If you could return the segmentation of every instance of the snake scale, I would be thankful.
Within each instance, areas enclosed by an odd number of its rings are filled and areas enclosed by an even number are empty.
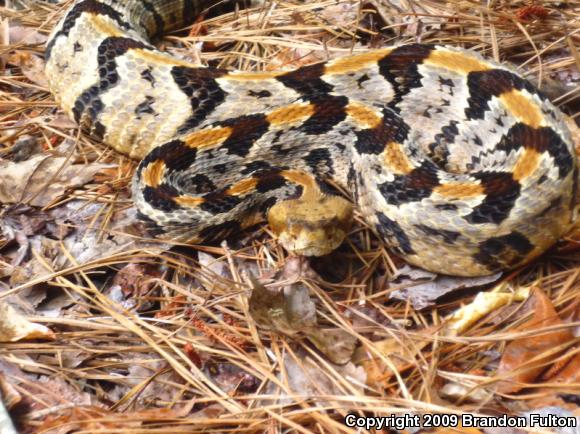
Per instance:
[[[455,275],[483,275],[525,264],[555,243],[571,225],[577,170],[573,142],[559,110],[511,68],[485,59],[474,52],[453,47],[416,44],[389,47],[305,66],[290,71],[246,72],[200,67],[158,50],[150,41],[161,34],[186,24],[215,2],[190,0],[78,0],[71,7],[53,31],[46,48],[46,73],[57,101],[91,136],[140,161],[134,177],[132,191],[135,204],[153,235],[196,243],[217,241],[266,220],[285,248],[302,255],[324,255],[337,247],[349,231],[354,206],[336,192],[336,185],[351,192],[354,202],[366,220],[395,253],[411,263],[432,271]]]

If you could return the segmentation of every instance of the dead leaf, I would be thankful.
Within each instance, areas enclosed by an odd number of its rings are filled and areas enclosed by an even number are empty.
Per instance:
[[[67,130],[68,129],[73,129],[78,128],[78,124],[72,119],[67,115],[63,113],[58,113],[54,115],[45,119],[46,125],[50,126],[54,128]]]
[[[535,398],[526,399],[526,408],[531,409],[536,409],[548,407],[556,407],[573,411],[580,415],[580,396],[576,387],[571,386],[568,393],[562,390],[555,390],[554,388],[542,387],[533,389]]]
[[[360,5],[358,1],[349,0],[351,1],[336,2],[338,3],[334,5],[329,5],[322,9],[318,15],[319,17],[332,26],[343,27],[347,28],[358,19]]]
[[[42,147],[37,138],[28,134],[20,135],[10,150],[9,154],[11,161],[18,162],[26,160],[30,158],[35,154],[42,152]]]
[[[228,279],[232,277],[228,265],[227,258],[223,257],[217,258],[209,254],[199,250],[198,255],[198,262],[205,272],[207,269],[207,276],[203,275],[197,276],[200,282],[208,291],[212,290],[213,286],[218,279]]]
[[[160,272],[154,267],[147,264],[133,263],[129,263],[122,268],[115,276],[111,285],[119,285],[125,297],[131,297],[140,298],[146,296],[152,290],[156,283],[156,279],[160,277]]]
[[[23,264],[14,266],[10,276],[10,286],[17,286],[24,284],[34,278],[49,274],[45,264],[50,263],[54,263],[59,257],[60,251],[59,242],[47,237],[39,236],[41,237],[27,237],[26,242],[23,246],[26,254],[32,254],[32,258]],[[31,303],[34,305],[39,303]]]
[[[4,374],[0,371],[0,393],[1,401],[5,404],[6,408],[10,410],[20,403],[22,400],[22,394],[6,379]],[[4,432],[1,430],[0,428],[0,432]],[[0,427],[2,426],[0,422]]]
[[[242,368],[231,363],[224,362],[222,363],[211,362],[206,368],[211,376],[212,380],[218,384],[222,390],[231,395],[236,392],[243,393],[254,393],[260,384],[260,380],[247,372]]]
[[[305,50],[299,47],[297,48],[288,48],[280,50],[276,55],[271,58],[265,68],[265,70],[269,71],[288,70],[298,68],[302,66],[326,60],[327,58],[326,53],[322,51]]]
[[[249,275],[249,279],[252,285],[253,289],[249,304],[250,312],[253,318],[261,327],[278,331],[290,336],[294,336],[304,330],[312,327],[316,325],[316,309],[314,304],[309,297],[308,289],[300,285],[293,285],[286,296],[283,290],[270,290],[256,280],[253,276]]]
[[[340,329],[321,329],[317,322],[316,307],[310,298],[308,288],[295,279],[302,275],[312,275],[313,271],[308,266],[304,267],[305,262],[298,264],[301,260],[295,257],[295,260],[288,260],[279,277],[286,277],[285,286],[281,289],[270,290],[248,273],[249,279],[253,289],[249,304],[250,313],[258,325],[264,328],[271,329],[292,337],[301,334],[305,335],[312,343],[334,363],[341,364],[348,362],[354,352],[357,340],[354,336]]]
[[[39,56],[34,55],[26,51],[19,51],[17,50],[8,57],[8,62],[17,66],[19,66],[24,76],[33,83],[45,88],[49,87],[47,79],[44,72],[45,70],[45,64],[44,59]]]
[[[477,387],[479,383],[463,377],[454,381],[447,382],[440,390],[440,395],[447,399],[482,403],[483,402],[487,402],[493,398],[493,395],[485,389]]]
[[[30,322],[10,305],[4,302],[0,302],[0,342],[15,342],[23,340],[40,339],[47,339],[52,340],[56,339],[56,335],[48,328],[42,325]]]
[[[479,287],[494,282],[500,278],[502,273],[498,273],[490,276],[476,277],[459,277],[440,275],[406,265],[397,272],[397,274],[393,277],[394,285],[403,287],[390,293],[390,298],[407,301],[408,299],[416,310],[420,310],[433,305],[437,299],[451,292],[463,289]]]
[[[121,413],[116,413],[106,409],[94,406],[80,406],[64,410],[56,417],[48,417],[40,427],[38,432],[54,434],[62,434],[80,431],[91,432],[119,432],[123,429],[138,428],[145,422],[154,422],[158,423],[164,420],[171,420],[186,416],[191,410],[193,403],[189,403],[178,409],[161,408],[159,409],[149,409],[141,411]]]
[[[339,364],[343,364],[350,361],[355,351],[358,339],[342,329],[334,329],[314,328],[304,332],[307,337],[316,347],[320,352],[324,354],[334,363]]]
[[[29,45],[42,44],[47,41],[47,36],[38,32],[35,28],[16,25],[11,25],[9,29],[9,44],[15,45],[16,44],[24,44]]]
[[[146,238],[128,234],[137,223],[136,211],[134,207],[116,212],[111,218],[107,218],[105,231],[102,230],[104,216],[102,212],[103,204],[76,199],[37,215],[39,219],[44,219],[44,226],[28,218],[31,208],[24,208],[24,217],[22,213],[6,212],[0,220],[0,231],[6,234],[12,245],[2,251],[3,259],[9,265],[1,271],[10,278],[11,286],[36,286],[32,282],[42,283],[43,276],[76,265],[81,265],[107,257],[129,251],[142,251],[145,255],[168,250],[170,245]],[[58,292],[51,291],[52,306],[45,304],[48,309],[58,308],[76,301],[68,297],[57,300]],[[126,298],[122,292],[120,286],[116,285],[122,303]]]
[[[168,368],[167,363],[154,354],[132,353],[126,352],[121,354],[121,358],[127,365],[127,371],[123,373],[122,377],[123,381],[119,382],[112,390],[108,392],[108,397],[112,402],[117,401],[124,402],[127,398],[133,394],[132,390],[139,390],[138,396],[133,397],[131,409],[142,408],[148,403],[154,400],[158,400],[164,402],[169,402],[178,399],[179,393],[179,388],[168,387],[168,384],[180,384],[183,382],[174,371]]]
[[[367,375],[367,383],[373,387],[384,387],[395,373],[400,373],[416,365],[421,358],[421,350],[432,343],[430,336],[434,333],[435,329],[427,329],[419,332],[427,337],[423,340],[413,340],[389,338],[378,341],[372,343],[372,351],[368,348],[363,346],[356,350],[353,360],[356,364],[364,368]]]
[[[567,384],[576,383],[576,384],[580,383],[580,354],[576,354],[576,356],[569,361],[561,371],[560,371],[554,376],[548,379],[552,382],[562,383]]]
[[[370,0],[369,3],[375,6],[378,14],[383,21],[393,27],[398,29],[397,32],[403,36],[410,36],[415,38],[419,43],[422,38],[426,38],[429,34],[440,29],[447,22],[448,18],[441,16],[434,7],[425,2],[415,2],[412,6],[414,14],[407,14],[403,12],[409,10],[409,4],[400,0]]]
[[[29,389],[29,392],[35,393],[44,403],[49,405],[68,404],[72,404],[80,406],[91,404],[94,398],[89,393],[80,390],[72,384],[70,384],[63,378],[52,378],[45,376],[41,376],[31,387],[35,387],[36,389]]]
[[[575,338],[569,329],[561,329],[537,335],[517,339],[508,344],[501,359],[497,372],[497,376],[506,377],[498,383],[498,391],[505,393],[515,393],[525,387],[525,383],[531,383],[537,378],[550,362],[559,356],[564,349],[564,345]],[[534,302],[534,314],[532,318],[520,327],[516,331],[530,331],[563,324],[549,299],[539,288],[535,288],[532,294]]]
[[[0,185],[0,203],[10,204],[19,203],[27,203],[32,206],[43,207],[49,204],[63,194],[66,190],[84,185],[92,179],[96,173],[105,168],[111,167],[111,165],[99,163],[79,164],[71,164],[72,158],[43,155],[37,155],[27,160],[19,162],[0,160],[0,177],[3,181]]]
[[[462,307],[452,314],[448,319],[443,333],[447,336],[456,336],[463,333],[482,318],[500,307],[515,301],[524,301],[529,295],[529,288],[521,288],[514,292],[505,291],[505,284],[501,284],[489,292],[479,292],[472,303]]]
[[[286,353],[282,361],[284,375],[278,375],[280,381],[287,384],[288,391],[299,396],[353,396],[353,392],[363,393],[363,386],[366,381],[366,375],[363,369],[351,363],[340,365],[329,364],[336,375],[344,379],[344,383],[349,383],[347,387],[326,374],[318,361],[302,352],[291,354]],[[269,381],[266,393],[280,396],[280,404],[286,403],[290,404],[295,402],[293,398],[287,396],[286,391],[280,390],[278,384]],[[317,400],[317,405],[323,406],[331,404],[322,400]]]

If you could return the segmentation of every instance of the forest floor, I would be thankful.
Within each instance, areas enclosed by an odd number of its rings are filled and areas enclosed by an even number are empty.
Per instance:
[[[42,1],[13,0],[0,9],[0,315],[0,395],[19,433],[115,433],[243,432],[360,433],[344,423],[348,414],[371,416],[443,414],[441,422],[456,426],[455,433],[499,432],[460,426],[460,414],[526,416],[535,413],[580,417],[580,233],[574,228],[542,258],[511,272],[475,279],[438,276],[410,267],[389,252],[358,214],[349,240],[330,256],[311,260],[289,257],[263,225],[220,247],[171,245],[147,238],[140,232],[131,198],[130,180],[137,163],[86,137],[58,107],[48,90],[42,55],[47,36],[71,1],[57,5]],[[580,1],[519,1],[359,0],[266,1],[255,7],[197,21],[189,30],[164,37],[160,44],[169,51],[198,63],[248,71],[286,69],[390,45],[414,42],[445,44],[473,49],[495,60],[511,63],[567,113],[576,145],[580,147]],[[409,423],[400,432],[417,432]],[[450,432],[442,427],[429,432]]]

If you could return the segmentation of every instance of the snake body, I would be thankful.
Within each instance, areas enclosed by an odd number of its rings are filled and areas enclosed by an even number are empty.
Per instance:
[[[412,264],[437,272],[456,275],[483,275],[523,264],[541,254],[560,238],[571,222],[577,170],[572,139],[559,110],[515,71],[465,49],[417,44],[388,47],[286,71],[266,72],[240,72],[196,66],[160,51],[149,42],[155,36],[184,25],[214,2],[189,0],[81,0],[74,3],[51,34],[46,50],[46,71],[55,99],[88,133],[122,153],[141,160],[133,181],[133,200],[154,235],[192,242],[214,242],[267,219],[285,247],[306,255],[322,255],[335,248],[348,232],[352,213],[351,204],[336,193],[335,185],[352,192],[353,200],[367,222],[397,254]]]

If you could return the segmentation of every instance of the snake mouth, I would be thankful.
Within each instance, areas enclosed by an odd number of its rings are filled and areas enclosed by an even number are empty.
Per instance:
[[[304,225],[296,224],[290,224],[288,229],[279,234],[278,238],[281,245],[287,250],[297,255],[306,256],[323,256],[330,253],[338,247],[343,241],[348,233],[335,226],[330,225],[318,228],[309,228]]]
[[[351,228],[353,211],[351,203],[339,196],[324,196],[319,197],[315,200],[295,199],[282,201],[273,206],[268,213],[268,220],[271,228],[277,236],[280,243],[285,249],[297,255],[308,256],[323,256],[335,250],[343,241]]]

